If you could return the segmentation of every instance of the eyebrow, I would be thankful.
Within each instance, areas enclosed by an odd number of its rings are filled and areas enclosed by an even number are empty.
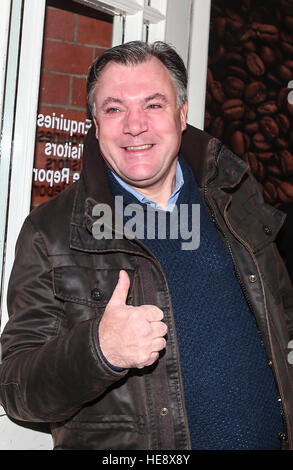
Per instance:
[[[143,102],[146,103],[153,100],[158,99],[166,103],[168,102],[167,97],[163,94],[159,93],[155,93],[155,94],[149,96],[143,99]],[[114,103],[119,104],[123,104],[124,102],[123,100],[113,97],[109,96],[103,101],[102,106],[104,107],[110,104]]]
[[[150,101],[158,99],[166,103],[168,102],[167,97],[163,94],[159,93],[155,93],[155,94],[145,98],[144,101],[146,103]]]
[[[105,98],[105,99],[102,104],[102,106],[107,106],[107,105],[112,103],[123,104],[123,101],[121,99],[109,96],[110,97]]]

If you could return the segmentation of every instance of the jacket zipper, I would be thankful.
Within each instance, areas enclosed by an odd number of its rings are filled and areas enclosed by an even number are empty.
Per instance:
[[[176,343],[178,346],[177,334],[174,319],[172,301],[166,277],[164,272],[158,260],[153,254],[139,239],[134,239],[138,244],[143,247],[148,254],[140,254],[151,261],[156,265],[160,272],[164,280],[168,292],[168,296],[170,308],[170,319],[172,323],[173,330]],[[185,424],[185,428],[187,432],[187,449],[191,449],[190,434],[189,429],[189,425],[187,417],[187,412],[185,406],[185,402],[183,384],[182,380],[181,371],[180,359],[177,353],[176,357],[178,365],[178,375],[181,394],[183,398],[182,402],[183,410],[183,415]]]
[[[213,209],[207,198],[207,193],[208,189],[207,186],[211,181],[210,179],[204,187],[204,200],[210,212],[212,220],[215,225],[224,238],[226,246],[233,262],[237,279],[242,289],[245,298],[250,308],[253,313],[255,320],[257,317],[253,306],[251,303],[246,287],[243,282],[240,276],[236,261],[231,248],[230,242],[228,238],[221,228],[217,220]],[[288,427],[286,421],[286,417],[283,404],[284,400],[282,396],[281,391],[280,382],[278,374],[275,372],[276,381],[278,385],[279,397],[278,401],[279,401],[280,410],[283,422],[283,431],[279,435],[280,441],[286,441],[288,434]],[[252,259],[258,273],[259,273],[256,260],[252,251],[247,243],[239,237],[239,235],[234,231],[226,217],[224,212],[225,221],[230,230],[242,245],[246,248],[250,255]],[[266,321],[266,329],[268,333],[268,339],[271,346],[270,329],[268,319]],[[271,355],[273,355],[273,349],[270,345]],[[265,298],[264,290],[262,285],[263,297]],[[269,360],[273,365],[273,360]],[[260,274],[259,276],[260,280],[261,278]],[[266,304],[265,307],[266,310]]]

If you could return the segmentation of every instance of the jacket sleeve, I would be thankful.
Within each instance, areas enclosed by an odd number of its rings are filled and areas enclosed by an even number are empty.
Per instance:
[[[97,343],[97,318],[91,319],[77,324],[70,330],[61,329],[61,322],[63,313],[62,302],[54,297],[52,282],[52,268],[49,262],[45,244],[40,233],[35,231],[29,217],[25,222],[17,242],[15,260],[10,279],[7,299],[10,318],[4,329],[1,339],[2,359],[0,366],[0,400],[8,415],[15,419],[34,422],[58,422],[69,418],[87,402],[99,397],[107,388],[126,374],[127,370],[117,371],[107,365],[101,356]]]

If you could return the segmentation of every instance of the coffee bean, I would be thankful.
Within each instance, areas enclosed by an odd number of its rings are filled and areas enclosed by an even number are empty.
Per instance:
[[[262,41],[266,43],[274,43],[278,41],[279,37],[279,32],[276,26],[268,24],[257,23],[255,22],[251,24],[252,31],[253,30],[256,34],[261,40]]]
[[[279,90],[282,86],[282,82],[281,81],[274,73],[268,72],[266,75],[266,82],[269,87],[271,87],[275,88]]]
[[[243,47],[248,51],[255,52],[256,50],[256,46],[254,41],[253,40],[249,40],[243,43]]]
[[[291,90],[291,89],[286,87],[286,88],[281,88],[277,99],[277,103],[279,110],[283,110],[282,109],[286,110],[287,105],[288,101],[288,96]]]
[[[247,122],[253,122],[257,117],[257,115],[254,109],[250,107],[246,104],[246,107],[244,117],[244,121]]]
[[[293,35],[287,32],[281,32],[280,35],[280,45],[283,51],[289,56],[293,56]]]
[[[276,113],[276,111],[279,109],[274,101],[269,101],[261,104],[257,107],[257,112],[262,115],[270,115]]]
[[[245,62],[244,56],[236,52],[229,52],[225,54],[225,61],[228,63],[237,64],[235,65],[243,66]]]
[[[256,37],[256,33],[252,29],[248,29],[239,37],[239,41],[243,43],[247,43],[245,42],[252,40]]]
[[[223,117],[218,116],[212,121],[211,126],[211,132],[213,136],[219,139],[221,139],[223,135],[224,127],[224,122],[222,118]]]
[[[217,36],[219,39],[223,38],[224,35],[226,31],[226,27],[227,21],[225,17],[220,17],[215,19],[215,27]]]
[[[244,135],[239,129],[232,134],[230,142],[231,144],[231,148],[234,152],[235,153],[240,156],[243,155],[246,149],[246,143]]]
[[[281,185],[280,183],[277,189],[279,199],[283,202],[287,203],[291,203],[292,202],[293,194],[293,186],[292,182],[284,181],[283,180]]]
[[[279,136],[276,140],[275,144],[278,149],[286,149],[288,145],[288,142],[284,139],[280,137]]]
[[[212,93],[213,96],[217,102],[222,103],[227,99],[223,90],[222,84],[218,81],[213,80],[210,85],[210,89]]]
[[[266,199],[269,203],[273,205],[277,200],[279,195],[278,192],[278,186],[270,181],[268,179],[263,186],[263,191]]]
[[[260,121],[260,127],[262,131],[265,135],[268,141],[271,141],[275,139],[279,136],[279,128],[275,120],[270,116],[264,116]]]
[[[238,77],[244,81],[248,80],[249,78],[247,71],[240,67],[235,65],[231,65],[227,67],[227,74],[233,76]]]
[[[284,63],[284,65],[290,69],[293,69],[293,60],[285,60]]]
[[[266,138],[263,133],[259,132],[257,132],[257,133],[253,135],[253,143],[257,150],[266,151],[270,149],[271,148],[271,144],[268,142],[267,142]]]
[[[282,64],[281,63],[277,69],[278,75],[283,79],[288,82],[292,79],[293,75],[292,71],[286,65]]]
[[[284,23],[285,27],[289,30],[287,31],[292,31],[293,29],[293,16],[290,16],[288,15],[284,17]]]
[[[280,154],[280,161],[282,169],[284,174],[288,175],[292,175],[293,173],[293,156],[291,152],[287,150],[282,150]]]
[[[266,168],[269,174],[270,174],[276,177],[277,178],[282,178],[282,171],[279,164],[273,163],[268,162],[267,164],[266,162]]]
[[[241,29],[244,25],[244,22],[240,15],[238,14],[234,11],[228,8],[226,8],[227,22],[229,26],[232,31],[237,31]]]
[[[244,128],[247,133],[250,134],[254,134],[258,132],[259,130],[259,122],[257,121],[253,121],[255,122],[252,122],[244,124]]]
[[[229,120],[237,120],[242,118],[244,114],[245,109],[243,101],[239,99],[231,99],[222,104],[222,109],[223,115]]]
[[[209,87],[213,81],[214,79],[213,80],[213,75],[211,70],[209,67],[207,70],[207,86]]]
[[[259,160],[258,161],[258,170],[255,175],[259,182],[260,181],[265,181],[266,171],[264,164]]]
[[[206,109],[205,114],[205,121],[204,126],[205,128],[209,128],[210,125],[212,121],[211,115]]]
[[[258,171],[259,162],[257,157],[255,153],[251,152],[247,152],[243,154],[243,159],[247,164],[249,167],[249,168],[253,174],[256,174]]]
[[[245,98],[249,104],[258,104],[266,100],[267,94],[267,88],[265,84],[261,82],[257,81],[250,83],[246,88],[244,94]]]
[[[276,116],[276,120],[278,124],[281,134],[282,132],[285,136],[287,134],[290,128],[290,122],[288,118],[285,114],[281,113]]]
[[[265,67],[263,62],[259,56],[255,52],[251,52],[247,54],[246,59],[247,66],[251,73],[256,76],[258,77],[262,76],[265,72]]]
[[[276,55],[272,47],[265,45],[261,47],[260,52],[260,56],[265,64],[269,66],[271,66],[275,63],[276,59]]]
[[[273,152],[258,152],[257,154],[257,158],[260,158],[258,159],[265,161],[270,160],[275,157]]]
[[[227,96],[234,98],[240,98],[242,97],[245,86],[245,85],[244,81],[237,77],[232,76],[228,76],[226,79],[224,86],[225,90]]]

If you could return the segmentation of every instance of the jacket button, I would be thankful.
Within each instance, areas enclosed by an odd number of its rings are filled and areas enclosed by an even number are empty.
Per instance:
[[[168,412],[168,408],[162,408],[160,411],[161,416],[166,416],[167,415],[169,411]]]
[[[98,301],[102,299],[103,298],[103,294],[101,290],[98,288],[93,288],[91,291],[91,296],[93,300]]]
[[[252,274],[250,275],[249,276],[249,281],[252,283],[256,282],[257,278],[256,275]]]
[[[263,225],[263,230],[266,235],[270,235],[272,234],[272,230],[269,226],[265,225]]]

